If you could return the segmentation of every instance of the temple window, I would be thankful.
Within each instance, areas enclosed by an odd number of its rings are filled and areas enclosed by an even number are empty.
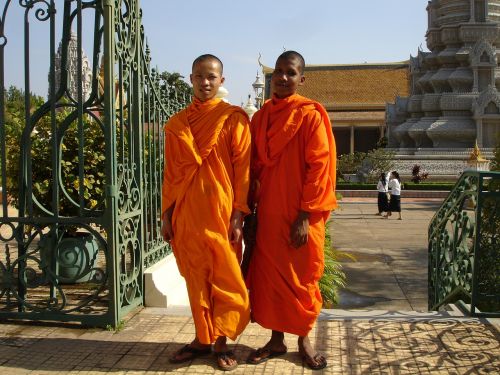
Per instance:
[[[487,52],[485,51],[483,51],[482,55],[480,57],[480,62],[483,63],[491,63],[490,57],[489,56]]]
[[[499,114],[500,112],[498,107],[495,102],[490,102],[486,107],[484,111],[485,114]]]
[[[491,70],[489,69],[479,69],[478,74],[478,85],[479,93],[488,88],[487,87],[492,84],[491,77]]]

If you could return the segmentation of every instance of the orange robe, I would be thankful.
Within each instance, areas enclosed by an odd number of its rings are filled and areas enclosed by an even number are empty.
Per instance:
[[[171,242],[179,271],[185,279],[198,339],[205,344],[213,343],[219,336],[226,336],[234,340],[248,324],[250,315],[248,293],[241,273],[237,251],[229,242],[229,223],[233,208],[248,214],[247,198],[249,183],[250,145],[250,133],[248,116],[238,107],[226,103],[219,98],[202,102],[195,98],[191,105],[171,118],[165,126],[165,165],[162,192],[162,213],[175,203],[172,220],[174,237]]]
[[[251,125],[252,137],[252,177],[260,182],[256,196],[258,217],[257,239],[247,277],[253,319],[265,328],[302,336],[308,335],[323,305],[318,282],[324,270],[323,248],[326,222],[330,212],[337,204],[335,196],[335,176],[336,150],[330,122],[325,109],[318,103],[296,94],[283,99],[275,98],[266,102],[262,109],[254,115]],[[298,249],[291,247],[290,231],[292,223],[297,219],[299,210],[310,212],[308,242]]]

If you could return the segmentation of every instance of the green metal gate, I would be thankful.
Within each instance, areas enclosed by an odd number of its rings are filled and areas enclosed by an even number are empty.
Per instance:
[[[115,325],[132,309],[143,303],[143,270],[166,256],[170,250],[160,234],[161,182],[163,163],[163,125],[170,115],[184,106],[189,98],[168,99],[170,87],[150,67],[150,53],[145,41],[139,0],[21,0],[13,2],[3,1],[0,29],[0,158],[2,197],[2,213],[0,224],[0,318],[69,321],[76,321],[95,326]],[[44,99],[31,94],[31,68],[34,57],[31,52],[31,26],[35,23],[47,23],[49,31],[50,59],[48,98]],[[5,87],[5,57],[9,50],[9,35],[5,35],[6,22],[23,22],[24,52],[24,86],[21,91]],[[93,32],[91,43],[93,50],[88,64],[82,53],[83,39],[88,37]],[[8,19],[15,6],[24,16],[19,19]],[[93,74],[86,89],[86,66]],[[62,38],[56,39],[58,27],[62,27]],[[72,67],[76,77],[70,74]]]

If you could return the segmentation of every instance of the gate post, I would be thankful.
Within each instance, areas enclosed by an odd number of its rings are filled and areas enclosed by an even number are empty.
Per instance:
[[[118,214],[117,203],[118,194],[117,183],[116,156],[116,133],[115,92],[114,88],[115,84],[114,73],[115,45],[115,9],[113,0],[102,0],[104,21],[104,122],[106,166],[106,176],[105,197],[106,207],[104,219],[104,225],[106,229],[110,260],[107,264],[108,268],[110,301],[109,309],[109,313],[113,320],[114,326],[118,324],[120,317],[119,284],[120,286],[119,275],[120,275],[118,253],[117,255],[118,243],[118,225],[117,218]]]

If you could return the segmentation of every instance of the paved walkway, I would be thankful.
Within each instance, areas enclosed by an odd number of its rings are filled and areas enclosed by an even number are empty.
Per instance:
[[[349,286],[342,294],[342,307],[356,310],[324,310],[311,335],[313,346],[327,356],[329,365],[326,369],[315,373],[334,374],[473,374],[498,373],[500,368],[500,336],[497,325],[478,319],[463,318],[454,310],[442,313],[419,313],[399,310],[426,310],[426,249],[425,236],[427,223],[437,202],[403,202],[403,221],[379,219],[375,214],[375,204],[366,201],[356,202],[345,200],[334,217],[334,243],[338,248],[355,253],[358,262],[345,263]],[[194,326],[191,317],[169,310],[146,308],[130,317],[121,331],[112,332],[101,329],[5,322],[0,325],[0,374],[7,374],[157,374],[174,373],[197,374],[223,373],[214,367],[215,361],[211,356],[181,365],[170,365],[167,360],[171,354],[193,338]],[[231,345],[242,364],[232,374],[307,374],[314,373],[304,367],[297,352],[296,337],[285,335],[289,350],[287,355],[257,366],[244,364],[244,360],[253,348],[264,345],[268,338],[268,332],[251,323],[239,340]]]
[[[389,220],[376,215],[377,211],[376,200],[367,198],[346,198],[341,202],[340,207],[333,215],[332,228],[332,240],[336,249],[350,253],[356,257],[355,261],[344,260],[344,270],[347,276],[347,288],[341,292],[341,308],[362,308],[392,310],[410,310],[427,311],[427,230],[430,220],[443,200],[406,199],[402,203],[402,220],[397,220],[394,214]]]

